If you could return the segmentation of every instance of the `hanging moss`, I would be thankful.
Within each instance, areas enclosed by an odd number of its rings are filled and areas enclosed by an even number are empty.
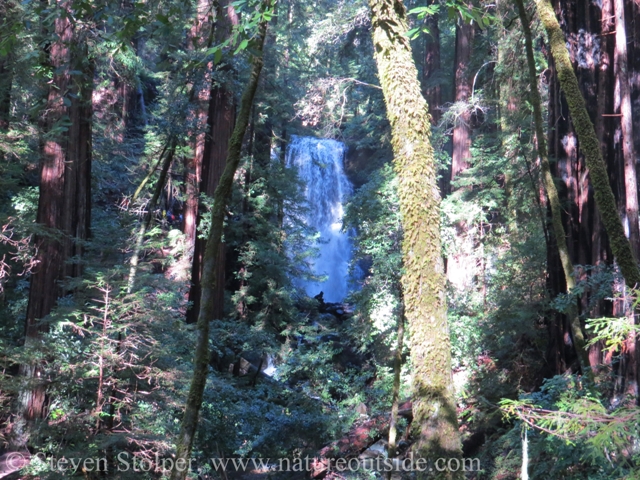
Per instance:
[[[550,205],[552,217],[552,226],[565,278],[568,294],[575,286],[574,267],[571,260],[566,240],[566,234],[562,223],[561,212],[562,212],[559,197],[550,168],[542,114],[541,99],[537,84],[537,78],[531,31],[523,0],[515,0],[524,32],[530,87],[530,98],[533,108],[538,154],[540,159],[543,176],[543,181]],[[583,372],[591,378],[591,373],[588,354],[585,344],[585,337],[577,311],[577,306],[574,301],[571,311],[567,313],[569,318],[575,347]]]
[[[569,107],[571,118],[577,134],[581,149],[584,153],[591,181],[595,194],[595,199],[608,235],[610,240],[611,248],[627,285],[632,287],[640,284],[640,271],[628,240],[625,235],[623,226],[618,214],[614,195],[610,186],[606,166],[604,162],[594,127],[588,114],[570,58],[566,45],[565,38],[549,0],[536,0],[538,14],[548,34],[552,54],[556,64],[559,81]]]
[[[426,102],[422,96],[408,38],[405,8],[400,0],[370,0],[372,19],[372,32],[379,77],[385,98],[388,118],[392,128],[392,142],[394,154],[394,167],[398,176],[398,192],[404,232],[403,249],[404,272],[402,282],[406,312],[411,338],[411,358],[414,371],[413,384],[413,414],[418,436],[415,449],[416,458],[461,457],[461,452],[451,374],[451,358],[444,289],[445,281],[443,263],[441,255],[439,193],[436,181],[436,166],[431,141],[430,118]],[[422,472],[430,478],[454,478],[459,474],[451,472],[439,472],[440,477],[434,477],[432,472]]]

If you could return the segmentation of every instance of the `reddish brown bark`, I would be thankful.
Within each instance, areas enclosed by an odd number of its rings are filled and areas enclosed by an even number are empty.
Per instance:
[[[622,218],[627,217],[626,178],[621,144],[617,139],[619,135],[619,117],[613,116],[617,108],[614,99],[615,86],[614,67],[615,32],[613,0],[603,0],[600,7],[593,3],[574,0],[556,0],[555,11],[565,34],[575,71],[601,146],[604,159],[607,164],[610,182]],[[570,118],[567,114],[568,107],[560,90],[553,61],[550,61],[550,106],[549,110],[550,132],[549,136],[550,156],[558,161],[552,165],[554,175],[560,179],[560,192],[565,206],[563,219],[572,261],[579,265],[611,265],[613,261],[608,239],[595,203],[588,170]],[[566,321],[561,315],[551,322],[551,341],[550,360],[555,366],[555,372],[563,372],[570,366],[573,357],[571,342],[566,340],[564,334],[568,332]],[[591,316],[621,315],[625,312],[623,302],[598,302],[594,309],[588,310],[590,302],[588,293],[581,297],[580,305],[581,313]],[[552,294],[560,293],[565,288],[558,262],[553,253],[549,252],[548,264],[549,268],[548,287]],[[600,345],[594,345],[589,352],[591,366],[595,367],[603,362]],[[586,280],[588,273],[582,270],[577,280]]]
[[[635,0],[632,2],[625,2],[625,18],[628,41],[627,45],[628,51],[629,82],[631,89],[631,99],[634,110],[634,120],[633,127],[636,133],[634,140],[635,151],[640,153],[640,137],[637,133],[640,129],[640,116],[638,109],[640,106],[640,0]]]
[[[626,197],[625,214],[628,223],[629,237],[634,253],[637,259],[640,252],[640,225],[638,219],[638,194],[636,164],[636,155],[633,137],[633,119],[632,114],[631,91],[629,80],[627,41],[624,0],[614,0],[615,36],[616,47],[614,61],[617,86],[616,91],[619,95],[619,99],[616,99],[616,104],[619,104],[620,118],[620,126],[622,134],[622,152],[624,160],[624,172]]]
[[[235,108],[233,102],[233,93],[224,86],[216,83],[209,92],[208,109],[206,114],[207,132],[203,139],[202,150],[202,167],[198,168],[198,158],[194,156],[194,164],[192,168],[197,179],[199,169],[202,173],[199,182],[199,192],[212,196],[217,186],[225,166],[229,142],[235,124]],[[202,265],[206,240],[195,238],[191,280],[191,286],[188,297],[191,306],[188,310],[186,319],[187,323],[195,323],[200,308]],[[237,24],[238,18],[230,2],[226,2],[225,7],[216,3],[216,13],[215,42],[220,43],[230,35],[232,25]],[[225,267],[225,248],[223,243],[220,248],[216,265],[216,275],[215,310],[214,314],[215,318],[221,318],[223,313],[224,301]],[[200,220],[202,211],[199,207],[194,217],[196,225]],[[193,199],[187,200],[188,205],[192,209],[198,204]],[[194,210],[191,209],[189,223],[193,223]]]
[[[202,177],[200,183],[200,191],[212,196],[216,188],[225,166],[229,139],[233,130],[235,113],[233,103],[233,95],[223,87],[217,87],[212,92],[209,106],[208,119],[209,133],[206,138],[203,155]],[[192,270],[191,287],[189,294],[189,300],[192,304],[187,313],[187,323],[196,323],[199,308],[201,289],[202,263],[206,241],[197,237],[195,243]],[[216,264],[217,288],[215,305],[216,305],[216,318],[221,318],[223,312],[224,296],[224,285],[225,251],[223,243]]]
[[[427,44],[425,50],[425,54],[423,74],[424,95],[429,107],[429,111],[434,125],[438,123],[441,117],[442,95],[440,82],[437,77],[440,73],[441,66],[440,49],[440,32],[439,27],[438,14],[427,16],[426,25],[429,32],[426,38]]]
[[[198,215],[198,199],[206,137],[207,117],[211,91],[211,76],[209,71],[205,72],[200,85],[196,82],[193,96],[195,124],[195,131],[193,135],[193,155],[184,158],[186,199],[185,205],[183,229],[189,245],[195,245]],[[195,20],[189,36],[190,48],[195,49],[210,45],[213,29],[213,12],[209,0],[199,0]],[[208,64],[207,70],[211,69],[213,64]]]
[[[43,125],[44,137],[42,148],[39,202],[36,221],[47,231],[35,238],[37,266],[32,275],[31,280],[25,327],[26,345],[39,337],[40,333],[47,330],[47,326],[38,322],[50,313],[62,291],[60,281],[67,276],[77,276],[82,272],[81,264],[77,262],[65,263],[75,256],[80,257],[82,253],[82,241],[88,237],[90,224],[91,130],[93,75],[93,68],[86,55],[86,49],[80,46],[74,36],[73,26],[66,15],[61,15],[55,22],[56,41],[51,44],[49,62],[55,71],[47,102],[46,114]],[[46,392],[41,385],[21,391],[20,402],[23,416],[27,419],[42,417]],[[36,365],[23,365],[20,370],[23,376],[33,379],[39,376],[40,367]],[[71,123],[65,130],[59,126],[66,116]],[[83,75],[71,77],[70,70],[82,71]],[[71,8],[67,2],[62,8]]]
[[[630,80],[628,66],[627,36],[625,18],[625,8],[623,0],[613,0],[615,25],[615,41],[614,70],[616,78],[616,92],[619,96],[614,103],[619,106],[620,118],[620,127],[622,135],[622,153],[624,169],[625,197],[626,203],[623,217],[628,222],[628,235],[634,255],[637,259],[640,253],[640,231],[638,201],[638,192],[636,162],[636,154],[633,136],[633,123]],[[631,334],[627,342],[626,391],[637,398],[638,394],[638,363],[640,356],[636,355],[637,340],[635,334]],[[631,323],[635,323],[635,317],[627,304],[627,314]],[[631,285],[627,287],[635,287]]]
[[[336,465],[330,461],[338,458],[347,459],[356,457],[383,436],[388,429],[390,420],[389,415],[379,415],[361,422],[356,422],[352,427],[349,432],[339,439],[322,448],[314,458],[311,464],[311,477],[315,479],[320,479],[325,477],[329,473],[331,465]],[[412,404],[409,400],[398,407],[398,416],[405,418],[411,421],[412,417]]]
[[[474,241],[468,234],[468,225],[461,222],[456,225],[458,231],[457,250],[451,253],[447,260],[446,272],[448,281],[459,291],[468,291],[473,285],[476,272],[476,262],[473,255]],[[456,40],[454,70],[454,101],[460,105],[465,104],[470,100],[472,92],[472,74],[470,70],[471,55],[473,47],[475,24],[462,23],[456,26]],[[470,167],[471,127],[472,114],[470,109],[465,107],[456,120],[453,130],[452,143],[452,155],[451,182],[459,180],[462,173]],[[450,186],[452,191],[457,188]]]
[[[474,24],[462,23],[456,27],[456,44],[454,69],[455,97],[455,102],[466,102],[470,99],[472,91],[472,77],[469,66],[471,55],[475,29]],[[452,170],[451,179],[456,180],[462,172],[469,168],[471,137],[471,112],[466,109],[458,118],[453,130]]]

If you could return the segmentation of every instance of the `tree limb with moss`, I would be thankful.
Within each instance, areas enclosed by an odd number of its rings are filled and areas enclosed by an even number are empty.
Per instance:
[[[562,221],[562,210],[558,193],[550,168],[543,119],[540,93],[539,93],[531,30],[523,0],[515,0],[522,26],[524,35],[530,87],[530,99],[533,109],[538,155],[540,159],[544,185],[551,209],[551,221],[554,235],[565,278],[567,293],[571,293],[576,285],[574,273],[574,266],[571,260],[566,239],[566,234]],[[575,347],[582,369],[583,373],[591,376],[588,352],[585,345],[585,337],[578,314],[577,306],[574,300],[568,315]]]
[[[196,326],[197,336],[193,375],[180,430],[176,443],[176,460],[188,465],[197,428],[199,414],[202,404],[209,364],[209,324],[213,319],[216,285],[217,279],[215,266],[223,234],[225,213],[231,194],[234,176],[240,162],[243,141],[251,116],[251,111],[263,64],[262,53],[267,30],[268,16],[263,14],[271,8],[271,0],[266,0],[262,5],[262,19],[258,28],[258,33],[253,46],[256,55],[253,59],[253,63],[249,80],[242,97],[237,120],[230,140],[226,166],[214,194],[214,202],[211,215],[211,225],[204,255],[203,266],[201,305]],[[175,468],[171,475],[171,480],[185,480],[188,470]]]
[[[579,88],[578,81],[571,62],[564,35],[549,0],[536,0],[537,11],[540,19],[548,35],[552,55],[555,60],[559,82],[569,107],[571,118],[577,134],[581,149],[584,153],[597,206],[599,210],[609,238],[612,251],[627,285],[632,288],[640,286],[640,272],[629,241],[625,235],[624,228],[618,213],[615,198],[610,185],[606,165],[602,156],[599,143],[594,126],[587,112],[585,101]]]

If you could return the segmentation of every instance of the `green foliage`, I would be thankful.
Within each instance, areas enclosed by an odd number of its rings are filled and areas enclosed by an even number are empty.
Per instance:
[[[480,29],[485,29],[496,20],[494,16],[488,13],[485,9],[474,6],[460,0],[445,0],[440,3],[434,3],[430,5],[414,7],[408,10],[408,15],[416,15],[417,20],[423,20],[428,16],[434,15],[438,13],[441,7],[446,9],[450,20],[454,20],[459,17],[463,22],[467,23],[476,22]],[[412,40],[418,38],[421,33],[430,34],[429,29],[423,26],[409,29],[406,35]]]
[[[284,167],[280,161],[273,159],[263,166],[251,158],[246,158],[241,168],[246,172],[244,184],[237,183],[230,208],[229,227],[225,235],[227,245],[237,252],[237,263],[234,269],[238,287],[231,299],[236,318],[278,333],[295,320],[297,313],[294,303],[297,296],[292,280],[310,276],[307,259],[313,253],[308,246],[311,233],[301,220],[306,207],[302,205],[301,187],[295,171]]]
[[[597,318],[587,319],[586,323],[587,329],[590,333],[591,337],[588,343],[589,346],[596,345],[602,342],[605,347],[603,351],[616,351],[623,347],[627,342],[629,338],[633,338],[638,335],[639,327],[633,323],[626,317],[616,317],[612,318],[605,317]]]
[[[403,235],[398,204],[397,187],[397,178],[391,166],[387,164],[374,172],[369,181],[354,194],[347,207],[344,220],[345,230],[354,229],[357,233],[354,244],[352,270],[366,268],[360,290],[353,293],[353,298],[359,308],[359,312],[367,321],[362,324],[365,329],[362,338],[363,346],[371,345],[378,349],[382,348],[379,361],[388,363],[396,343],[396,336],[395,332],[402,300],[400,281],[402,273],[402,257],[400,247]]]
[[[633,478],[638,472],[634,466],[637,461],[638,453],[631,446],[638,438],[637,420],[640,412],[636,407],[615,409],[604,407],[602,399],[595,397],[584,387],[577,376],[557,376],[545,381],[539,392],[521,396],[520,400],[503,400],[500,405],[505,414],[540,432],[529,435],[532,478],[547,478],[550,474],[555,478]]]
[[[317,402],[310,401],[306,396],[293,390],[279,387],[269,382],[261,383],[254,388],[238,383],[228,381],[218,375],[213,375],[205,393],[198,456],[204,460],[213,457],[219,457],[223,451],[228,457],[257,457],[268,458],[291,457],[291,445],[308,445],[305,454],[310,454],[329,438],[334,429],[329,422],[329,417],[323,413],[321,405]]]

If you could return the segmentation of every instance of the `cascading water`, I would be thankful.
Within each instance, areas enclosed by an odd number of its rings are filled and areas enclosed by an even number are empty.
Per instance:
[[[320,233],[321,238],[317,245],[320,256],[312,260],[312,271],[318,275],[327,275],[327,280],[323,282],[306,282],[302,285],[309,296],[315,296],[322,291],[326,302],[340,302],[346,297],[349,285],[349,275],[348,268],[351,257],[351,242],[347,233],[342,232],[343,205],[352,192],[352,187],[345,174],[343,166],[346,150],[346,146],[339,141],[309,137],[292,136],[287,152],[287,165],[291,167],[295,166],[305,185],[305,197],[308,202],[309,212],[305,222]]]

